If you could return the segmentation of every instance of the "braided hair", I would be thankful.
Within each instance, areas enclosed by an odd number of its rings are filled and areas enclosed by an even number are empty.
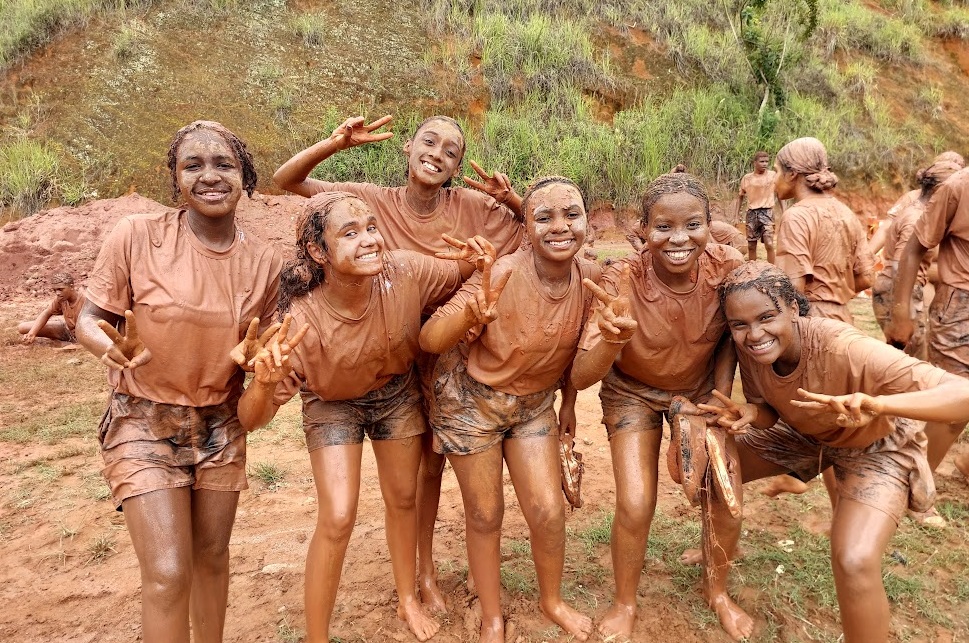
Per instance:
[[[807,316],[810,304],[805,295],[796,289],[788,276],[781,270],[772,264],[762,261],[750,261],[733,270],[724,280],[719,287],[719,296],[721,308],[725,309],[727,297],[733,292],[753,289],[769,297],[779,311],[782,300],[788,306],[797,304],[800,316]]]
[[[171,142],[167,157],[167,164],[170,171],[173,201],[179,202],[180,192],[176,171],[178,150],[185,138],[190,134],[199,130],[207,130],[213,132],[223,138],[235,155],[241,166],[243,183],[243,187],[250,198],[256,186],[257,178],[253,158],[244,141],[220,123],[212,121],[199,120],[191,123],[178,131]]]
[[[703,202],[707,224],[712,220],[709,198],[703,185],[698,178],[684,171],[680,171],[675,168],[673,172],[661,175],[648,184],[642,198],[642,213],[640,223],[644,227],[648,224],[650,211],[657,202],[665,195],[685,192]]]
[[[530,199],[536,191],[553,184],[563,184],[573,187],[579,194],[582,201],[583,210],[587,212],[586,204],[584,196],[578,185],[570,179],[563,176],[552,175],[537,178],[533,181],[526,190],[522,198],[522,203],[521,208],[523,215],[527,212]]]

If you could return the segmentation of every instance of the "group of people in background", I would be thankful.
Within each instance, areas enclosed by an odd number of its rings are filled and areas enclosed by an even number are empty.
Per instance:
[[[739,203],[747,202],[746,237],[714,218],[703,182],[680,168],[655,178],[643,193],[638,223],[629,231],[636,253],[605,266],[581,256],[589,230],[585,197],[569,177],[540,176],[519,196],[506,175],[469,163],[477,175],[458,188],[466,148],[462,125],[445,115],[427,118],[403,145],[408,177],[401,187],[311,179],[312,169],[343,149],[389,140],[389,118],[349,118],[323,140],[286,161],[273,176],[279,188],[307,197],[296,225],[295,259],[284,264],[275,249],[248,234],[236,219],[237,203],[257,182],[252,157],[241,139],[216,122],[196,121],[177,132],[167,155],[176,210],[124,218],[108,236],[83,293],[63,274],[52,281],[57,298],[34,323],[21,326],[27,343],[40,336],[77,341],[107,365],[112,398],[97,431],[112,498],[125,517],[141,570],[144,641],[189,641],[220,641],[226,616],[230,536],[245,475],[246,434],[270,422],[280,406],[298,393],[319,506],[304,573],[307,641],[328,641],[345,556],[357,514],[364,437],[374,444],[399,616],[421,642],[435,636],[446,605],[433,560],[433,537],[445,460],[452,465],[464,502],[469,569],[481,607],[480,641],[506,640],[500,600],[500,540],[504,503],[501,468],[506,465],[528,527],[542,612],[571,636],[586,641],[596,627],[607,641],[632,637],[648,534],[655,509],[664,422],[683,414],[706,436],[710,460],[726,458],[729,481],[692,488],[702,516],[703,548],[689,559],[704,566],[702,593],[728,634],[738,640],[752,635],[755,622],[725,590],[740,533],[743,482],[775,475],[771,490],[798,492],[822,472],[832,503],[832,561],[845,641],[887,641],[891,616],[881,577],[881,556],[906,511],[931,519],[935,469],[969,418],[969,268],[969,178],[957,154],[942,155],[919,174],[920,189],[893,210],[880,274],[860,220],[831,193],[838,181],[818,140],[797,138],[771,157],[760,151],[740,183]],[[576,392],[598,383],[617,488],[611,548],[616,593],[597,625],[565,600],[561,592],[566,535],[559,446],[576,438]],[[847,303],[868,287],[889,345],[855,330]],[[938,245],[938,277],[925,332],[922,317],[931,271],[928,251]],[[738,362],[745,404],[732,400]],[[682,460],[669,458],[678,475],[689,475]],[[769,262],[755,260],[761,242]]]

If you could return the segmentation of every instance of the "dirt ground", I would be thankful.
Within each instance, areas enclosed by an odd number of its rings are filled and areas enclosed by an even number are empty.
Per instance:
[[[43,285],[49,273],[71,267],[82,281],[92,265],[99,241],[122,213],[163,207],[135,195],[72,209],[50,211],[6,226],[0,234],[0,598],[0,641],[114,642],[140,640],[140,595],[138,567],[121,515],[114,510],[101,477],[95,429],[108,393],[102,366],[84,351],[64,351],[48,342],[25,348],[16,341],[15,321],[36,315],[47,298]],[[227,641],[299,641],[304,625],[302,592],[303,562],[316,517],[316,502],[297,401],[287,404],[270,427],[250,435],[249,465],[250,489],[242,494],[232,542]],[[756,641],[838,640],[837,612],[826,559],[827,501],[819,485],[806,495],[772,500],[758,493],[758,482],[746,487],[745,559],[738,564],[732,590],[757,621]],[[967,641],[969,486],[946,461],[939,472],[940,503],[952,526],[944,532],[923,531],[905,520],[886,558],[886,583],[892,582],[893,630],[899,640]],[[640,611],[633,640],[727,641],[698,598],[699,570],[678,564],[679,553],[697,541],[698,519],[661,463],[658,508],[640,587]],[[612,589],[608,534],[615,497],[610,458],[595,387],[579,394],[579,449],[585,456],[584,507],[570,514],[564,592],[580,609],[598,619],[608,607]],[[333,633],[337,641],[415,641],[398,619],[383,525],[383,514],[372,450],[365,448],[360,506],[335,611]],[[563,633],[540,615],[526,527],[510,484],[506,486],[506,512],[502,546],[505,613],[519,643],[567,640]],[[455,477],[446,471],[434,551],[449,608],[436,642],[475,641],[475,602],[467,590],[462,507]],[[291,241],[295,198],[259,195],[241,206],[240,217],[247,229],[285,249]],[[623,244],[606,239],[595,246],[600,252],[621,253]]]

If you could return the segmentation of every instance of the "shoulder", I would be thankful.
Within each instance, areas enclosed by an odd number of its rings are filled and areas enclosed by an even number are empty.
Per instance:
[[[485,193],[475,189],[464,187],[450,187],[442,189],[447,203],[452,207],[473,212],[487,212],[499,208],[500,204],[492,197]]]
[[[596,262],[577,255],[574,260],[578,268],[583,279],[587,278],[598,283],[603,275],[602,267]]]

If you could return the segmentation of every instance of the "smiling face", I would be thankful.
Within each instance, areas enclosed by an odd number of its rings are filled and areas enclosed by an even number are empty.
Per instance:
[[[310,255],[319,263],[338,276],[358,277],[376,275],[381,271],[384,241],[376,226],[376,217],[372,211],[363,201],[354,198],[341,201],[333,205],[328,216],[324,233],[325,250],[314,245],[308,248]]]
[[[650,208],[647,222],[643,231],[647,248],[652,255],[654,271],[659,279],[672,288],[679,289],[692,285],[691,274],[709,239],[709,229],[705,204],[702,200],[686,192],[674,192],[662,196]]]
[[[766,294],[754,288],[734,290],[727,296],[724,307],[727,323],[737,350],[742,351],[761,364],[772,364],[778,373],[791,373],[800,361],[800,337],[795,323],[799,315],[797,303],[787,304],[781,300],[777,304]]]
[[[233,215],[243,191],[243,176],[241,164],[226,141],[219,135],[209,130],[200,129],[187,134],[179,146],[176,155],[175,175],[182,199],[191,214],[212,218],[219,218]]]
[[[408,157],[408,178],[430,186],[439,187],[459,173],[464,150],[464,137],[456,126],[444,120],[431,120],[418,130],[413,139],[404,144],[404,151]]]
[[[588,222],[581,194],[574,186],[564,183],[551,183],[533,192],[529,198],[526,216],[526,232],[531,242],[533,250],[539,258],[555,262],[570,262],[585,240]]]

